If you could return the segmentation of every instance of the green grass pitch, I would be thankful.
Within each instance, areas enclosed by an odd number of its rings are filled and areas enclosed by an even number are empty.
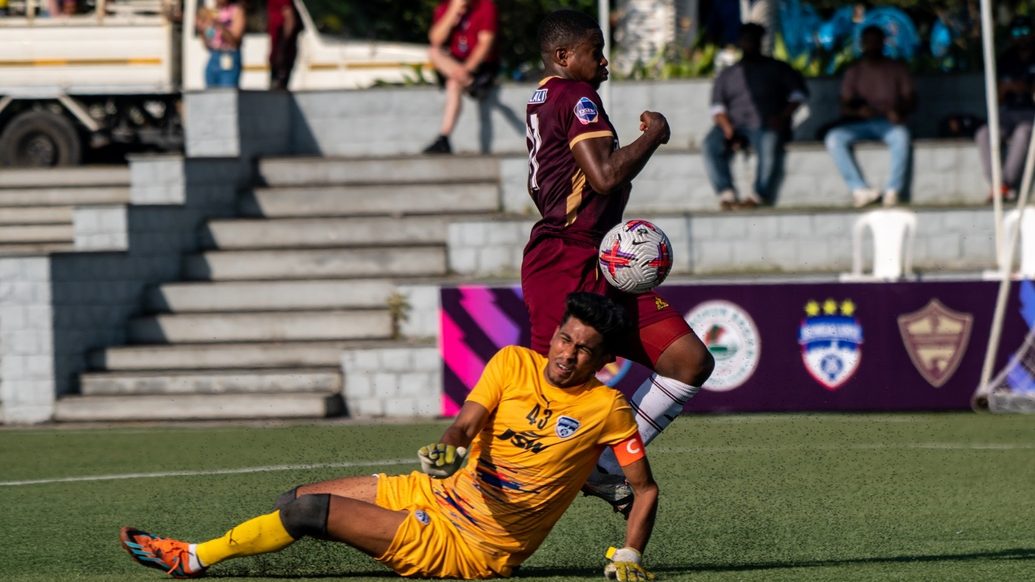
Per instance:
[[[647,448],[661,489],[661,509],[645,563],[662,580],[724,581],[1035,580],[1035,418],[962,414],[790,415],[686,416]],[[411,424],[330,422],[315,424],[223,425],[0,429],[0,579],[11,582],[163,580],[161,573],[136,566],[118,546],[117,531],[120,525],[131,525],[195,542],[216,536],[235,523],[268,510],[277,494],[296,484],[348,474],[415,470],[415,449],[439,436],[445,422]],[[599,500],[580,497],[537,553],[516,575],[523,580],[600,580],[605,547],[621,542],[625,523]],[[215,579],[281,580],[385,579],[393,574],[359,552],[336,544],[303,540],[280,553],[226,562],[209,571]],[[138,476],[157,472],[180,472],[167,477]]]

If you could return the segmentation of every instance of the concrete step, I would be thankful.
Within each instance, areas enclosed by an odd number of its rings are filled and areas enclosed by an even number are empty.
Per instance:
[[[412,214],[495,212],[501,208],[498,182],[454,182],[449,183],[346,185],[295,186],[272,188],[258,188],[243,194],[238,204],[240,213],[246,216],[260,216],[273,218],[347,216],[385,214],[395,215]]]
[[[201,235],[201,243],[209,248],[232,249],[281,248],[288,247],[375,246],[390,244],[418,242],[446,242],[449,221],[456,219],[458,215],[430,215],[428,216],[330,218],[265,219],[247,220],[216,220],[208,222]]]
[[[344,404],[340,394],[314,393],[273,393],[269,394],[173,394],[106,396],[70,396],[59,399],[56,403],[54,420],[64,422],[141,421],[168,420],[206,420],[284,418],[322,418],[341,415],[344,411]]]
[[[73,206],[26,206],[24,207],[0,207],[0,225],[56,224],[71,224],[73,219]]]
[[[80,391],[83,396],[164,394],[281,393],[339,393],[342,388],[342,374],[339,368],[319,369],[238,370],[170,371],[133,371],[84,373],[80,375]]]
[[[115,186],[58,187],[22,188],[0,188],[0,207],[31,206],[67,206],[97,204],[128,204],[130,199],[130,188],[126,186]]]
[[[0,244],[9,243],[39,243],[62,242],[71,243],[74,239],[74,231],[72,223],[54,225],[50,224],[38,225],[0,225]]]
[[[333,158],[311,157],[265,158],[259,161],[258,172],[264,183],[270,186],[300,186],[334,184],[382,184],[386,183],[405,184],[425,184],[430,182],[487,181],[497,182],[499,178],[499,163],[497,158],[489,156],[397,156],[376,158]]]
[[[348,341],[310,341],[250,343],[130,345],[113,347],[93,352],[89,355],[89,365],[94,369],[111,371],[232,369],[340,367],[343,350],[359,347],[385,344],[393,340],[352,340]]]
[[[163,312],[272,311],[306,309],[363,308],[383,307],[396,288],[392,283],[382,280],[305,280],[299,281],[219,282],[198,282],[165,284],[149,290],[146,296],[146,306],[150,311]]]
[[[0,255],[12,256],[13,255],[33,255],[46,254],[58,252],[75,252],[74,244],[69,241],[67,242],[41,243],[30,244],[26,243],[18,243],[0,244]]]
[[[50,187],[63,186],[72,187],[121,185],[127,187],[130,183],[129,165],[118,165],[116,166],[88,166],[45,168],[30,168],[4,169],[0,174],[0,189],[12,188]]]
[[[416,247],[343,248],[296,250],[222,251],[212,251],[186,257],[183,272],[185,278],[195,280],[238,280],[340,278],[362,278],[445,274],[447,270],[446,250],[444,245]]]
[[[208,343],[253,341],[258,342],[308,340],[336,340],[389,338],[392,334],[392,317],[387,309],[371,310],[328,311],[196,314],[171,314],[133,318],[128,324],[128,337],[131,342],[142,343]]]

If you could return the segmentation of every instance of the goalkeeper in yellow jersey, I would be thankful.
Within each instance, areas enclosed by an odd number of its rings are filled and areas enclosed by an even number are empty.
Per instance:
[[[235,526],[222,537],[196,544],[165,538],[138,529],[121,528],[121,544],[139,564],[185,578],[200,576],[207,569],[227,559],[278,551],[304,536],[346,543],[366,553],[403,576],[476,579],[507,576],[537,548],[580,491],[603,449],[611,447],[636,495],[628,517],[624,548],[608,550],[605,573],[620,580],[644,580],[653,578],[639,562],[652,531],[659,495],[630,406],[619,392],[596,381],[594,372],[613,359],[614,348],[628,329],[625,312],[608,298],[590,293],[574,293],[567,298],[566,312],[552,339],[546,357],[526,348],[512,346],[501,349],[491,360],[457,416],[438,441],[419,449],[420,473],[351,477],[299,486],[279,497],[274,511]]]

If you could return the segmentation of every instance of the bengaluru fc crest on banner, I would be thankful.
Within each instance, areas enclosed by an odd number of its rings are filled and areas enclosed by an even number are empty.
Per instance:
[[[899,330],[906,350],[915,367],[928,383],[937,388],[945,384],[953,375],[960,364],[968,345],[973,319],[972,315],[951,310],[933,298],[926,306],[915,312],[901,315],[897,318]]]
[[[806,316],[799,329],[798,340],[802,350],[802,360],[807,370],[813,378],[827,389],[832,391],[837,389],[852,377],[857,370],[861,360],[861,348],[863,341],[862,327],[854,315],[856,306],[849,298],[839,303],[831,298],[821,302],[809,301],[805,307]]]

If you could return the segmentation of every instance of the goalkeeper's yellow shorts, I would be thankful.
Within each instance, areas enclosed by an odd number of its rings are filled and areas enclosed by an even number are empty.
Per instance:
[[[439,511],[428,475],[416,471],[408,475],[389,476],[379,473],[375,504],[386,509],[407,511],[408,515],[397,531],[389,547],[384,554],[375,558],[402,576],[476,579],[510,575],[511,568],[506,565],[507,555],[492,556],[470,544],[453,523]]]

